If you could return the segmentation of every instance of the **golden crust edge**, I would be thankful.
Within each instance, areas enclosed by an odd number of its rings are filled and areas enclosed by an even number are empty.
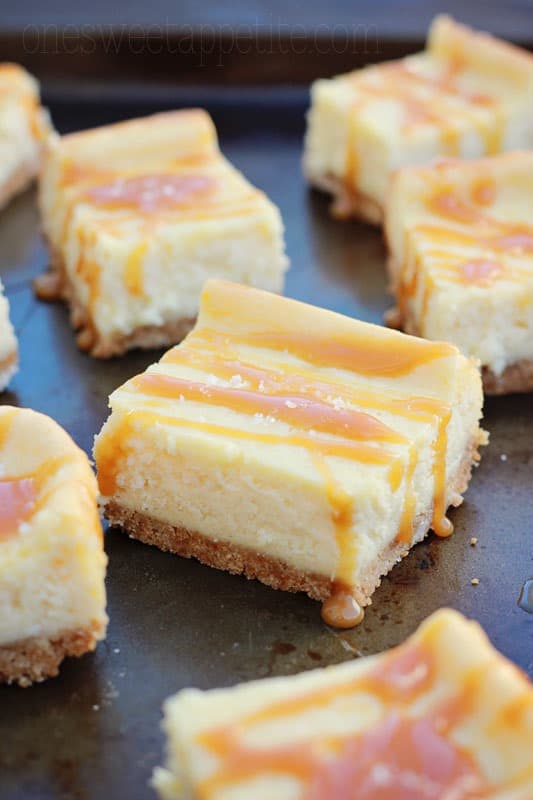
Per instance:
[[[51,249],[51,261],[49,270],[37,278],[34,287],[35,294],[41,299],[49,301],[62,300],[69,306],[71,327],[77,332],[76,341],[79,349],[98,359],[105,359],[121,355],[134,348],[148,349],[171,346],[182,340],[190,331],[196,322],[196,318],[181,318],[160,326],[151,325],[138,327],[128,334],[119,334],[106,339],[100,337],[87,311],[76,297],[59,254]],[[39,280],[44,278],[55,284],[54,289],[47,294],[39,290]]]
[[[67,657],[78,657],[94,650],[97,644],[105,635],[105,624],[100,621],[93,621],[87,626],[63,631],[53,636],[35,636],[0,646],[0,683],[15,683],[24,688],[58,675],[60,663]]]
[[[291,592],[304,592],[314,599],[324,601],[332,594],[335,582],[325,576],[300,570],[279,559],[271,558],[247,548],[207,537],[202,534],[169,524],[128,508],[113,500],[109,500],[104,507],[104,515],[112,525],[123,527],[131,538],[187,558],[194,558],[206,565],[251,579],[256,579],[273,588]],[[361,607],[371,604],[371,596],[381,582],[381,578],[391,570],[394,565],[407,555],[412,546],[423,539],[429,531],[430,513],[416,521],[416,532],[413,542],[408,546],[404,543],[392,542],[378,555],[364,582],[353,588],[353,595]],[[470,441],[461,464],[450,486],[451,505],[458,506],[462,501],[462,495],[468,486],[473,465],[479,461],[478,447],[486,442],[486,434],[480,428]]]

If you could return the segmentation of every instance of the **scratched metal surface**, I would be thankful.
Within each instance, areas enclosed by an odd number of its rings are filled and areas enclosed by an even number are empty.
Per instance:
[[[0,799],[5,800],[147,800],[154,796],[147,783],[154,765],[161,762],[160,706],[165,697],[184,686],[218,687],[253,678],[291,673],[379,651],[401,642],[423,618],[441,605],[451,605],[481,622],[498,648],[528,672],[533,673],[533,618],[517,606],[521,585],[533,575],[533,396],[489,400],[484,421],[492,436],[462,507],[452,513],[456,534],[444,542],[431,536],[384,580],[360,628],[338,634],[321,624],[318,604],[304,597],[284,594],[135,543],[116,530],[107,533],[109,610],[111,621],[107,640],[94,655],[64,664],[59,678],[27,690],[0,686]],[[299,163],[306,97],[293,94],[227,106],[220,97],[205,99],[219,127],[223,149],[238,166],[280,205],[286,224],[288,249],[292,264],[286,294],[377,323],[389,302],[385,290],[384,254],[379,232],[358,224],[339,224],[328,218],[325,198],[307,192],[300,175]],[[28,282],[46,264],[46,252],[40,237],[33,194],[29,191],[0,215],[0,270],[12,307],[12,317],[20,338],[21,369],[1,401],[31,407],[52,415],[88,451],[105,417],[109,391],[159,357],[159,352],[133,353],[120,360],[96,362],[77,351],[64,307],[35,302]],[[55,95],[51,99],[54,119],[61,130],[70,130],[156,110],[151,103],[93,104]],[[473,535],[480,540],[475,549],[468,544]]]

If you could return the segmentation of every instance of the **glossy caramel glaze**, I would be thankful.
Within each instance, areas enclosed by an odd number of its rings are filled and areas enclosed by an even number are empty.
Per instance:
[[[128,209],[144,214],[156,214],[162,211],[198,206],[215,189],[217,184],[213,177],[206,175],[153,174],[128,178],[116,178],[113,182],[97,185],[88,189],[84,195],[91,203],[100,208],[121,210]]]
[[[35,508],[38,494],[36,483],[33,477],[12,479],[0,479],[0,541],[7,539],[17,534],[22,523],[26,522],[32,515]]]

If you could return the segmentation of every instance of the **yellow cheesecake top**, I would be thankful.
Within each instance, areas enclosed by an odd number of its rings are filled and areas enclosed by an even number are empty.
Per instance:
[[[166,425],[247,444],[288,445],[295,451],[306,451],[325,485],[342,565],[336,578],[340,592],[344,592],[355,556],[352,529],[355,499],[345,490],[335,471],[356,465],[382,469],[393,492],[405,483],[405,503],[398,531],[399,541],[408,543],[412,540],[416,500],[411,484],[417,463],[417,442],[429,427],[435,437],[433,471],[435,489],[433,527],[436,532],[446,536],[453,528],[445,516],[447,428],[459,382],[475,370],[453,345],[424,341],[261,291],[213,279],[205,284],[197,325],[182,344],[170,350],[160,362],[126,383],[110,397],[111,409],[121,411],[121,423],[97,439],[95,448],[100,492],[110,498],[117,489],[116,478],[127,443],[136,426]]]
[[[86,456],[60,427],[47,416],[29,410],[0,405],[0,543],[15,539],[31,527],[34,520],[41,511],[48,511],[48,520],[52,525],[55,515],[72,515],[79,520],[79,527],[102,540],[102,531],[96,504],[96,482]]]
[[[533,767],[530,756],[533,731],[533,688],[525,676],[492,648],[480,626],[447,609],[435,613],[402,645],[381,655],[289,678],[260,681],[232,689],[203,693],[187,690],[168,701],[166,725],[171,737],[170,756],[179,765],[182,752],[187,752],[187,776],[200,800],[246,796],[246,787],[255,789],[254,797],[268,798],[268,786],[279,786],[276,796],[312,800],[413,800],[477,800],[507,796],[527,800],[533,791]],[[172,752],[179,740],[181,751]]]
[[[418,269],[407,275],[407,266],[416,259],[423,261],[427,280],[426,307],[433,287],[447,284],[484,290],[497,289],[507,283],[525,283],[533,278],[533,231],[529,211],[533,198],[533,152],[516,152],[470,162],[445,161],[425,167],[404,168],[393,177],[386,222],[387,237],[399,269],[398,288],[400,307],[417,292]]]
[[[252,187],[228,163],[219,151],[216,132],[209,114],[199,109],[162,113],[51,139],[47,167],[56,170],[57,205],[80,203],[96,212],[98,224],[109,230],[127,229],[127,222],[146,227],[172,218],[187,221],[249,212],[262,193]]]

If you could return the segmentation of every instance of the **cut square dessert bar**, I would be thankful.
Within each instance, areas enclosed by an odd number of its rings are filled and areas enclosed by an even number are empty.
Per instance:
[[[60,662],[67,656],[79,656],[95,648],[97,642],[105,637],[106,624],[104,579],[106,568],[102,531],[97,506],[97,485],[87,457],[74,443],[67,433],[48,417],[30,410],[0,405],[0,682],[17,682],[23,687],[57,674]]]
[[[390,321],[411,333],[431,339],[447,339],[481,362],[485,390],[490,393],[533,391],[533,225],[531,221],[533,202],[533,152],[517,152],[471,162],[450,161],[425,167],[400,169],[392,181],[386,216],[386,232],[390,253],[390,276],[398,306]]]
[[[479,625],[446,608],[430,616],[405,643],[385,653],[294,676],[267,679],[216,691],[183,690],[166,702],[164,726],[167,736],[167,766],[155,770],[153,783],[163,800],[333,800],[529,800],[533,797],[533,688],[525,676],[493,648]]]
[[[202,285],[208,277],[220,277],[280,292],[287,263],[284,252],[283,227],[278,209],[220,154],[215,128],[208,114],[200,110],[187,110],[160,114],[49,140],[40,187],[40,200],[44,230],[49,242],[55,276],[47,276],[36,285],[39,295],[49,297],[59,294],[70,302],[72,325],[79,330],[78,345],[98,357],[108,357],[132,347],[151,347],[178,342],[195,322]]]
[[[310,183],[331,192],[335,199],[332,212],[341,217],[355,215],[375,224],[381,224],[390,173],[399,167],[426,163],[437,157],[476,158],[509,150],[533,147],[533,55],[486,34],[471,30],[443,15],[433,21],[425,51],[399,60],[371,66],[328,80],[320,80],[313,84],[304,159],[304,169]]]
[[[15,334],[9,318],[9,303],[3,292],[3,287],[0,280],[0,392],[4,390],[12,376],[16,372],[18,360],[18,347]]]
[[[110,398],[112,413],[94,444],[99,484],[106,516],[137,539],[286,590],[301,591],[326,602],[323,615],[328,622],[347,627],[356,623],[381,577],[431,528],[444,536],[453,529],[445,514],[449,504],[460,504],[483,434],[479,427],[482,399],[480,372],[451,344],[428,342],[261,291],[221,281],[209,281],[203,291],[198,324],[181,345],[169,351],[162,360],[115,391]]]
[[[32,76],[17,64],[3,63],[0,66],[0,208],[6,205],[12,197],[25,189],[36,177],[40,164],[43,141],[50,131],[50,126],[47,113],[41,108],[38,84]]]

